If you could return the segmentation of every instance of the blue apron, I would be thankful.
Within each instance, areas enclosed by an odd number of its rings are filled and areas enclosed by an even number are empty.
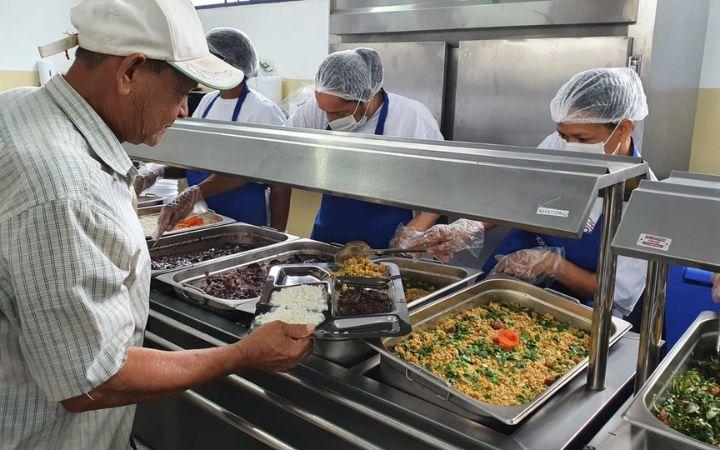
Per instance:
[[[355,240],[364,241],[373,248],[386,248],[400,224],[409,222],[413,217],[412,210],[339,197],[325,194],[322,200],[321,206],[317,214],[311,238],[322,242],[343,244]],[[384,135],[385,127],[389,106],[389,99],[387,94],[383,89],[382,93],[384,100],[374,135]]]
[[[565,252],[565,259],[582,268],[591,272],[597,272],[597,266],[601,241],[603,218],[601,214],[592,230],[586,228],[581,239],[563,238],[513,229],[494,251],[483,267],[485,277],[494,268],[497,263],[495,256],[502,255],[507,255],[520,250],[541,247],[563,247]],[[571,291],[559,282],[555,282],[550,288],[577,298],[577,294]],[[632,156],[640,156],[633,144]],[[579,299],[589,303],[594,299]]]
[[[207,198],[206,202],[211,209],[218,213],[241,222],[262,226],[268,226],[268,217],[266,197],[266,191],[270,188],[262,183],[251,182],[241,188],[230,191]],[[197,185],[212,174],[206,172],[187,170],[188,185]],[[237,101],[232,117],[233,122],[237,121],[243,105],[250,91],[246,84]],[[201,118],[205,119],[221,93],[218,93],[211,101],[203,113]]]

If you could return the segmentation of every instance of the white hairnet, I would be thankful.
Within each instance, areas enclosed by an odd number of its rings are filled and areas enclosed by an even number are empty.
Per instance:
[[[347,50],[331,54],[323,61],[318,69],[315,79],[315,88],[317,92],[329,94],[348,100],[366,102],[373,96],[370,70],[363,56],[355,50]]]
[[[369,48],[356,48],[355,51],[361,55],[367,64],[370,71],[371,81],[371,86],[373,95],[380,91],[383,87],[384,75],[383,63],[380,55],[376,50]]]
[[[648,114],[647,101],[640,78],[634,70],[627,68],[604,68],[585,71],[575,75],[565,84],[561,87],[551,102],[550,107],[552,119],[556,123],[617,123],[625,119],[630,119],[634,121],[642,121]]]
[[[206,36],[210,52],[224,60],[228,63],[244,72],[247,78],[252,78],[257,76],[259,69],[258,57],[254,46],[251,40],[246,34],[239,30],[231,28],[216,28],[209,31]]]

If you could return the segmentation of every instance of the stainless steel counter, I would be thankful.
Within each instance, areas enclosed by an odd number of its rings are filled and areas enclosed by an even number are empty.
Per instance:
[[[137,436],[154,448],[413,448],[443,448],[536,449],[582,448],[631,393],[638,343],[636,335],[629,335],[611,349],[608,362],[607,387],[604,391],[588,391],[584,376],[579,377],[565,387],[539,411],[515,429],[492,429],[425,402],[377,381],[378,355],[373,356],[354,367],[344,367],[313,356],[289,374],[250,373],[232,376],[170,400],[142,405],[138,409],[135,428]],[[248,333],[245,327],[153,290],[146,346],[160,348],[201,348],[236,341]]]

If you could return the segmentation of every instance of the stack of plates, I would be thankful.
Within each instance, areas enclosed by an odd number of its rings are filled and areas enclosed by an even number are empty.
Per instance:
[[[177,196],[178,192],[178,180],[174,179],[160,179],[153,186],[146,190],[141,194],[146,195],[154,195],[168,199],[168,201],[172,199]]]

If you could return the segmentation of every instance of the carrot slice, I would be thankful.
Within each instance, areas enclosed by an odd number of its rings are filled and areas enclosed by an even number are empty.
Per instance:
[[[520,345],[520,338],[518,334],[512,330],[508,329],[503,329],[495,336],[495,341],[502,347],[506,350],[511,350]]]

